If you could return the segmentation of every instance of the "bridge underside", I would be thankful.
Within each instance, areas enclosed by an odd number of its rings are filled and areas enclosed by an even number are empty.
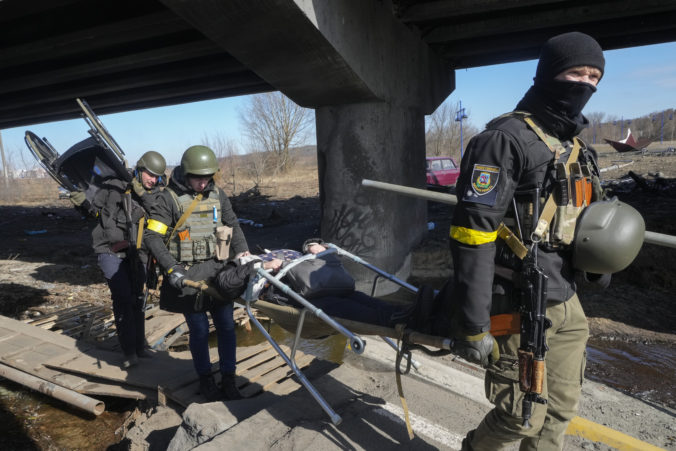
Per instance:
[[[298,48],[291,48],[287,54],[266,55],[265,49],[279,47],[265,41],[267,31],[284,23],[288,17],[279,13],[296,5],[305,11],[310,1],[198,1],[194,2],[138,0],[0,0],[0,129],[77,117],[78,112],[74,97],[85,97],[96,111],[102,114],[274,90],[292,91],[293,80],[271,80],[240,62],[246,59],[236,47],[258,40],[261,46],[248,51],[263,54],[276,63],[294,62]],[[668,0],[648,1],[624,0],[617,1],[497,0],[394,0],[381,2],[394,21],[404,25],[442,59],[448,70],[537,58],[540,44],[549,36],[574,29],[592,34],[607,50],[676,40],[676,3]],[[266,29],[258,29],[246,22],[236,21],[249,9],[261,8]],[[219,22],[222,28],[236,29],[238,34],[228,45],[209,38]],[[182,3],[189,3],[192,13],[220,11],[226,18],[213,17],[210,24],[192,20],[190,11],[183,10]],[[296,102],[310,106],[322,104],[321,99],[316,103],[290,95]],[[296,35],[300,47],[309,43]],[[298,76],[297,84],[308,81]]]

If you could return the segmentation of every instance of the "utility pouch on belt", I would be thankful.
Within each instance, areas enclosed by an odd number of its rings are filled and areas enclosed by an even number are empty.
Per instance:
[[[195,260],[193,254],[193,241],[190,237],[189,230],[185,230],[177,233],[180,239],[178,247],[178,260],[182,262],[192,262]]]
[[[593,189],[592,176],[590,168],[586,165],[581,165],[581,172],[584,179],[585,189],[585,193],[584,193],[586,205],[590,205],[592,201],[593,193]]]
[[[555,165],[556,173],[556,185],[557,189],[555,191],[557,198],[557,205],[567,205],[569,201],[569,184],[568,179],[566,175],[565,164],[560,162]]]
[[[582,174],[581,168],[579,163],[575,162],[570,164],[571,178],[571,186],[572,194],[573,206],[578,207],[582,206],[584,204],[586,191],[585,180]]]
[[[232,238],[232,234],[233,228],[226,225],[216,227],[216,246],[215,251],[216,259],[220,261],[226,260],[229,256],[230,246]]]

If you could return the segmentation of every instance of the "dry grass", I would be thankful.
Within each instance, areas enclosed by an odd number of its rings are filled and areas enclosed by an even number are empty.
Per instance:
[[[259,187],[260,193],[273,199],[287,199],[295,196],[306,197],[314,197],[319,195],[319,189],[316,153],[316,149],[312,148],[295,157],[293,166],[287,173],[276,173],[272,171],[267,175],[263,176]],[[217,180],[217,184],[223,188],[229,195],[236,195],[254,188],[255,182],[249,173],[247,166],[246,156],[238,156],[238,169],[236,173],[234,190],[232,180],[226,180],[227,171],[222,171]],[[226,160],[225,166],[229,165]]]
[[[649,153],[642,155],[635,153],[620,153],[616,151],[608,144],[598,144],[593,147],[598,151],[599,157],[599,164],[601,168],[609,167],[615,165],[631,164],[610,171],[604,172],[602,179],[610,179],[617,178],[631,171],[637,174],[645,176],[658,173],[665,178],[676,178],[676,157],[673,153],[664,156],[660,156],[654,153]],[[664,150],[670,147],[676,147],[676,141],[664,141],[664,144],[658,141],[650,144],[647,148],[648,151]]]
[[[7,189],[3,185],[0,197],[0,205],[16,205],[20,204],[24,205],[41,204],[53,204],[59,202],[59,194],[57,182],[50,178],[43,178],[39,179],[17,179],[9,180]]]

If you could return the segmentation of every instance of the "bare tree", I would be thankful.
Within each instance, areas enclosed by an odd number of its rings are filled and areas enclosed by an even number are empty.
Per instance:
[[[2,163],[3,172],[4,190],[5,193],[8,193],[9,189],[9,172],[8,163],[6,158],[3,144],[2,139],[1,130],[0,132],[0,155]]]
[[[254,188],[257,189],[262,185],[263,180],[269,169],[272,153],[264,150],[250,148],[247,160],[248,161],[247,170],[248,174],[254,182]]]
[[[440,105],[434,113],[427,118],[426,141],[426,153],[430,156],[453,156],[459,163],[460,155],[460,145],[464,147],[472,136],[478,133],[478,129],[471,124],[468,120],[464,120],[462,127],[462,144],[461,141],[461,135],[460,122],[456,121],[457,113],[460,108],[459,102],[453,103],[446,101]]]
[[[206,135],[202,138],[202,144],[212,149],[219,161],[219,165],[221,172],[221,176],[223,180],[232,185],[232,193],[235,194],[237,188],[236,184],[237,162],[236,156],[239,154],[239,147],[235,141],[216,132],[214,136],[210,137]]]
[[[603,132],[602,125],[604,118],[606,114],[602,112],[592,112],[585,115],[589,122],[589,126],[581,132],[581,138],[588,143],[595,144],[601,141]]]
[[[290,148],[305,145],[314,117],[313,111],[299,106],[280,92],[273,92],[251,96],[245,108],[240,114],[240,119],[244,130],[243,135],[252,143],[252,147],[261,152],[265,152],[274,157],[275,169],[285,172],[292,167]]]

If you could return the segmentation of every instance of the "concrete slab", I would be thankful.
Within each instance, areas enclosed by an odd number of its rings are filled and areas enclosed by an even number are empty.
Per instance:
[[[485,401],[481,369],[459,366],[448,358],[431,358],[416,352],[415,358],[422,364],[420,371],[402,379],[410,420],[415,437],[409,440],[394,374],[394,351],[379,342],[377,337],[368,337],[365,355],[359,356],[348,353],[342,365],[313,381],[314,385],[342,418],[342,423],[335,427],[324,412],[304,388],[269,405],[259,404],[261,410],[234,424],[220,422],[220,431],[212,437],[202,436],[189,447],[202,450],[239,448],[291,450],[298,449],[376,449],[380,451],[392,449],[458,449],[466,432],[476,426],[492,406]],[[568,451],[586,449],[610,450],[623,441],[621,431],[631,435],[646,449],[654,449],[653,445],[671,449],[669,435],[673,429],[674,412],[624,395],[610,388],[585,380],[579,414],[591,421],[577,421],[566,437],[563,450]],[[592,430],[590,435],[583,430],[585,425],[606,424],[604,435]],[[213,430],[202,416],[201,430]],[[193,420],[184,418],[184,424],[194,424]],[[513,445],[504,449],[516,450],[519,446]]]

